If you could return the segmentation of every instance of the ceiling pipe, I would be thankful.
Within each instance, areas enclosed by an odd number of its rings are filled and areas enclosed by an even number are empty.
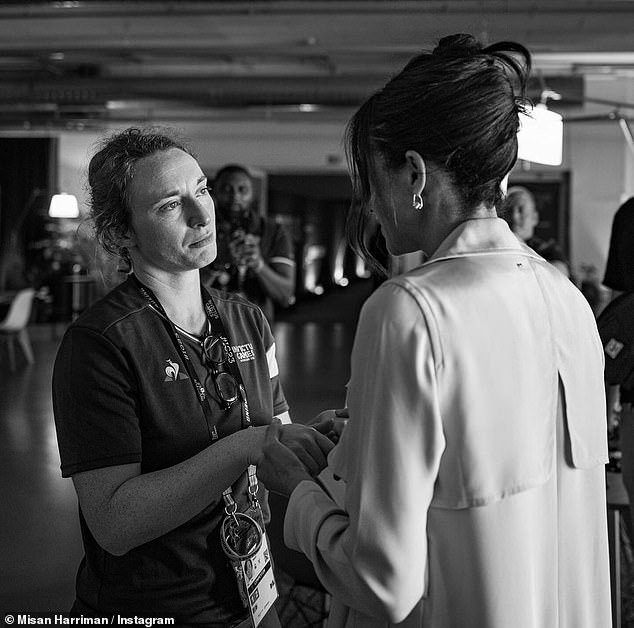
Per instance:
[[[628,121],[622,115],[618,115],[617,119],[620,127],[624,135],[626,143],[634,155],[634,138],[630,127]]]

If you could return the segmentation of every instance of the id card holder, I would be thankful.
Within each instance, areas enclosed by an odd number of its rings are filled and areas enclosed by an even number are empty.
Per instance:
[[[241,561],[243,580],[246,592],[250,614],[254,628],[258,626],[262,619],[273,605],[278,596],[278,592],[274,574],[266,535],[263,535],[262,542],[257,552],[251,557]]]
[[[257,498],[258,487],[255,467],[249,467],[249,506],[246,512],[237,512],[237,505],[232,496],[230,487],[223,492],[226,515],[222,522],[220,532],[222,548],[235,573],[239,592],[245,607],[249,608],[253,628],[257,627],[278,597],[278,593],[260,505]]]

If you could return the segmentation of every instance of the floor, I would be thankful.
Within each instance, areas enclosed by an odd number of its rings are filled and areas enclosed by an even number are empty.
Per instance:
[[[62,330],[45,325],[32,325],[29,329],[35,356],[35,364],[19,363],[15,373],[9,372],[5,353],[0,352],[0,415],[0,613],[67,611],[73,599],[75,571],[82,554],[75,496],[71,480],[61,478],[50,394],[52,366]],[[274,326],[281,375],[294,420],[303,422],[324,409],[343,406],[349,370],[348,361],[359,307],[369,292],[365,284],[344,292],[336,292],[316,300],[307,300],[282,313]]]

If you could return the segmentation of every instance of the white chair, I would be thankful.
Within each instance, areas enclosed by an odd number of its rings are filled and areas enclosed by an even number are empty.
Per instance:
[[[4,320],[0,322],[0,341],[7,344],[10,371],[14,371],[16,367],[14,343],[16,339],[21,347],[27,362],[30,364],[34,362],[34,359],[27,327],[30,318],[35,290],[31,288],[27,288],[17,292],[11,303],[7,314]]]

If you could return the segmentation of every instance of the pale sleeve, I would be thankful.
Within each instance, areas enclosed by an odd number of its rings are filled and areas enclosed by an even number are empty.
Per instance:
[[[345,481],[344,507],[340,508],[316,483],[304,481],[292,493],[285,521],[285,539],[288,546],[303,551],[311,560],[322,583],[346,605],[366,613],[395,623],[404,620],[425,593],[428,553],[426,529],[427,515],[445,443],[438,408],[436,380],[437,357],[432,349],[429,314],[424,312],[418,299],[400,285],[388,281],[374,293],[363,308],[352,353],[348,400],[350,419],[341,439],[329,456],[329,471]]]

